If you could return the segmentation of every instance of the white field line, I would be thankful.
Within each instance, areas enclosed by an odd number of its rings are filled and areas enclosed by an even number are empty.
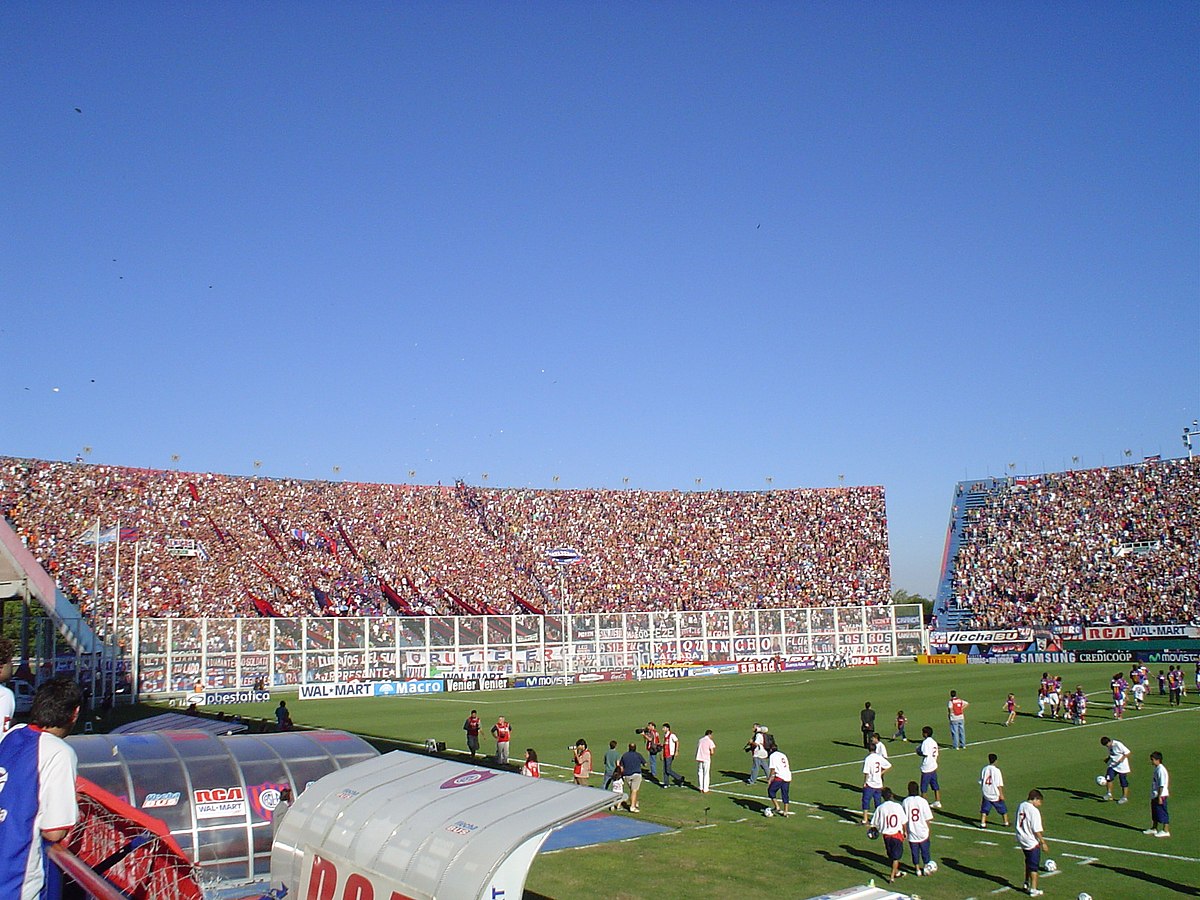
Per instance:
[[[1049,844],[1059,844],[1101,850],[1189,862],[1200,863],[1200,858],[1162,853],[1125,847],[1118,847],[1070,840],[1051,836],[1045,838]],[[935,819],[934,829],[946,828],[976,831],[975,826],[944,822]]]

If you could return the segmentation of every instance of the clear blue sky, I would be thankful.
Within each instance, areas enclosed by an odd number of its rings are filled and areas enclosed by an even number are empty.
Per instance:
[[[878,484],[886,487],[895,586],[933,592],[955,482],[966,477],[1105,464],[1183,452],[1179,433],[1200,411],[1200,5],[1193,2],[1099,3],[35,3],[1,5],[0,343],[5,352],[2,454],[109,462],[231,472],[322,478],[431,483],[456,479],[499,486],[697,488],[753,489]]]

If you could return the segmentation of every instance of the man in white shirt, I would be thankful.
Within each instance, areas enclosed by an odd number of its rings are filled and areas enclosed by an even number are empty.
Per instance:
[[[713,731],[709,728],[698,742],[696,756],[698,774],[697,783],[698,788],[701,793],[709,793],[712,756],[716,749],[715,742],[712,737]]]
[[[931,808],[941,808],[940,793],[940,786],[937,773],[940,750],[938,743],[933,737],[933,730],[929,725],[922,728],[923,739],[916,752],[921,759],[920,770],[921,775],[920,788],[923,797],[929,789],[933,791],[934,800],[931,804]]]
[[[864,778],[861,808],[862,808],[862,825],[869,824],[870,810],[874,803],[874,809],[878,810],[883,801],[883,775],[892,765],[888,759],[872,751],[865,759],[862,768]]]
[[[0,819],[0,894],[6,900],[38,900],[46,885],[44,845],[63,840],[77,821],[78,813],[75,788],[77,764],[76,754],[63,738],[73,730],[82,698],[79,686],[70,678],[56,678],[42,684],[35,695],[30,713],[31,724],[13,727],[0,742],[0,770],[6,774],[3,793],[3,815]]]
[[[992,753],[988,755],[988,765],[983,768],[979,780],[981,787],[982,795],[979,827],[984,830],[987,826],[987,818],[990,811],[994,810],[1003,816],[1003,823],[1006,827],[1010,825],[1004,794],[1004,785],[1002,773],[996,764],[998,758],[996,754]]]
[[[11,727],[13,718],[15,714],[15,697],[12,691],[8,686],[12,673],[12,659],[14,648],[12,642],[7,639],[0,639],[0,735],[2,735]]]
[[[1131,771],[1130,760],[1131,751],[1121,741],[1104,736],[1099,741],[1107,751],[1105,782],[1106,782],[1106,793],[1102,800],[1111,800],[1113,796],[1112,791],[1112,784],[1114,776],[1118,779],[1122,789],[1122,795],[1117,801],[1118,805],[1128,802],[1129,788],[1128,775]]]
[[[793,777],[788,758],[776,745],[768,758],[768,796],[771,800],[777,813],[785,817],[791,816],[790,807],[790,785]]]
[[[907,874],[900,870],[905,832],[905,811],[903,806],[895,801],[891,788],[882,788],[882,802],[875,810],[870,823],[882,835],[886,854],[891,866],[889,883]]]
[[[755,784],[760,770],[766,775],[768,771],[768,762],[769,752],[765,745],[766,728],[755,722],[753,728],[752,737],[748,743],[752,754],[752,765],[747,784]]]
[[[1169,774],[1163,762],[1163,757],[1160,751],[1155,751],[1150,754],[1150,762],[1153,767],[1151,793],[1151,806],[1152,826],[1142,833],[1160,838],[1170,838],[1168,803],[1169,791]]]
[[[1040,808],[1044,798],[1040,791],[1034,789],[1029,792],[1028,799],[1020,804],[1017,811],[1016,836],[1025,859],[1025,888],[1031,897],[1041,896],[1043,892],[1037,888],[1038,876],[1041,864],[1041,852],[1048,849],[1044,835]]]
[[[889,756],[888,751],[878,732],[872,734],[872,751],[886,758]]]
[[[929,824],[933,819],[933,814],[927,801],[920,796],[918,782],[910,781],[908,785],[908,796],[902,801],[905,813],[907,834],[913,864],[918,876],[931,874],[926,868],[931,861],[930,848],[930,831]]]

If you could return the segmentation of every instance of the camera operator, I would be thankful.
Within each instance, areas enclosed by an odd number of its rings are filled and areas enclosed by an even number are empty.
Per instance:
[[[755,722],[751,737],[743,749],[752,754],[752,765],[747,783],[752,785],[756,783],[759,770],[764,776],[768,776],[768,749],[765,744],[768,728]]]
[[[573,756],[573,776],[575,784],[586,785],[592,773],[592,756],[585,739],[579,738],[571,749]]]

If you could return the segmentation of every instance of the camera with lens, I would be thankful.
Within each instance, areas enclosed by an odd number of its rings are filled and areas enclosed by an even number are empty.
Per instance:
[[[635,729],[635,733],[639,735],[643,735],[646,731],[646,729],[640,727]]]

